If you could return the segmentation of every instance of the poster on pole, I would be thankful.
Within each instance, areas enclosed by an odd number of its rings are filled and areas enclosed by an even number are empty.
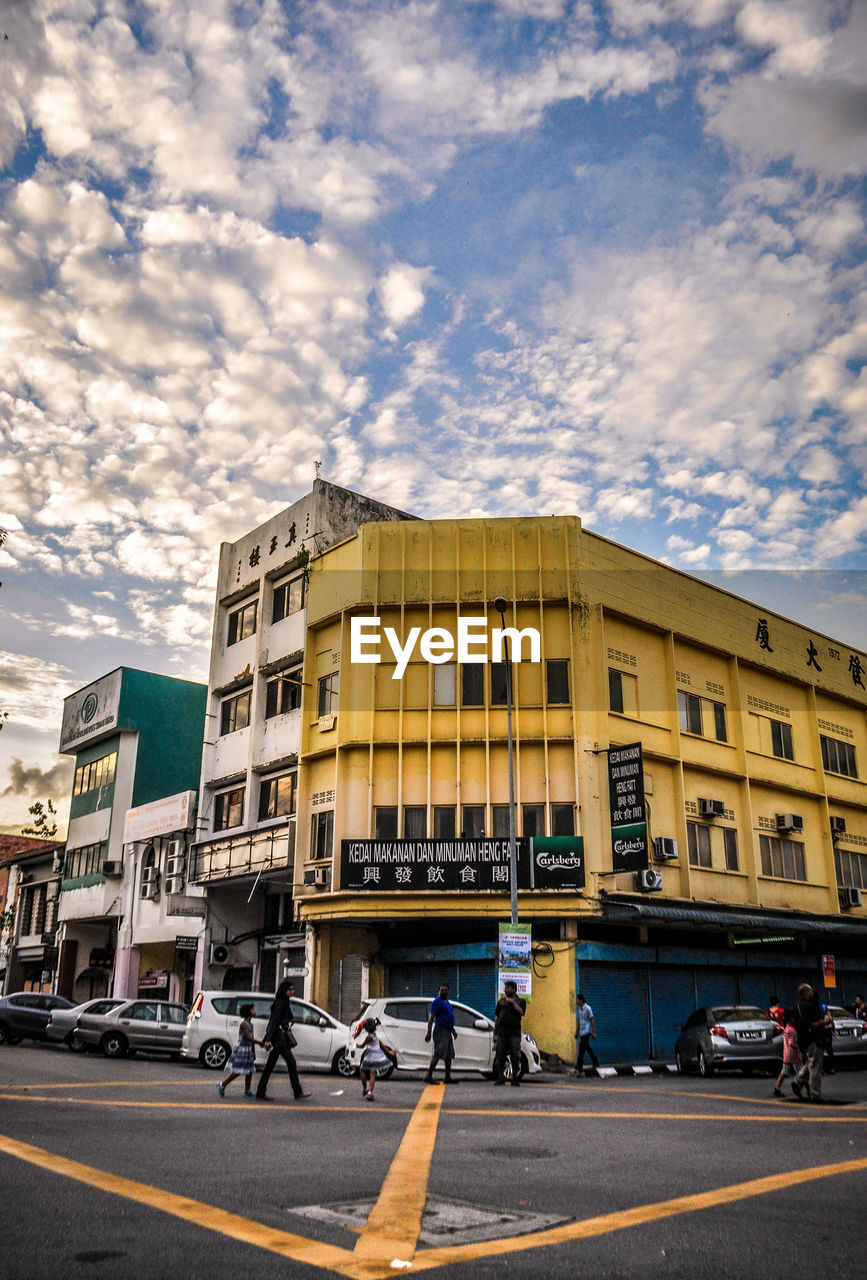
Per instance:
[[[612,868],[615,873],[642,870],[648,868],[649,858],[642,752],[641,742],[608,750],[608,764],[610,816],[612,839]]]
[[[503,986],[506,981],[514,981],[517,986],[517,993],[529,1001],[532,993],[532,925],[501,923],[499,927],[498,960],[498,994],[503,992]]]
[[[835,956],[826,954],[822,956],[822,964],[824,980],[824,984],[827,989],[833,989],[836,985]]]

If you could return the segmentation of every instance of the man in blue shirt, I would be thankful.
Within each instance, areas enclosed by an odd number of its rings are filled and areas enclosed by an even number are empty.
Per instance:
[[[440,1058],[444,1063],[446,1084],[452,1084],[451,1065],[454,1058],[454,1040],[457,1035],[455,1028],[455,1015],[448,998],[449,992],[449,985],[444,983],[440,985],[438,995],[430,1005],[427,1032],[425,1041],[430,1042],[433,1037],[433,1051],[427,1073],[423,1080],[428,1084],[433,1082],[433,1072]]]

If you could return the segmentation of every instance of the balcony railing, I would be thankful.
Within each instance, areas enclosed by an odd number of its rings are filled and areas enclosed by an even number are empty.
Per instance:
[[[190,872],[189,879],[196,883],[205,883],[252,875],[273,870],[290,868],[294,865],[295,823],[293,818],[288,825],[219,838],[194,844],[191,849]]]

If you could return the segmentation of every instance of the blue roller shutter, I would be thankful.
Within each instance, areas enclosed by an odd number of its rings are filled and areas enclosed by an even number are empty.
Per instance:
[[[710,967],[706,968],[696,967],[695,972],[697,992],[696,1006],[709,1005],[736,1004],[738,1000],[738,974],[736,970]]]
[[[597,1031],[597,1040],[591,1042],[601,1063],[644,1061],[649,1057],[649,1021],[647,968],[643,966],[604,964],[583,961],[578,964],[577,990],[583,991],[589,1005],[593,1008]]]
[[[496,966],[493,961],[479,960],[468,960],[458,962],[457,988],[453,993],[457,1000],[477,1010],[492,1019],[497,998],[496,985]]]
[[[650,969],[651,1012],[652,1016],[652,1047],[651,1056],[656,1059],[673,1059],[674,1047],[679,1031],[696,1007],[694,970],[690,967],[659,966]]]

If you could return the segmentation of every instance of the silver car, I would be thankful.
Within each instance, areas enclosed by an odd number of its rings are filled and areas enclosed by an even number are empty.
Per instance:
[[[837,1006],[829,1006],[829,1011],[833,1020],[833,1058],[867,1055],[867,1023],[844,1008]]]
[[[128,1056],[138,1051],[166,1053],[173,1058],[180,1058],[182,1041],[187,1019],[188,1006],[160,1000],[138,999],[125,1001],[115,1008],[105,1013],[86,1012],[79,1017],[75,1035],[86,1046],[99,1049],[107,1058],[118,1058]]]
[[[125,1003],[124,999],[112,998],[99,998],[87,1001],[69,1008],[56,1008],[51,1011],[46,1029],[46,1039],[51,1042],[64,1042],[73,1052],[83,1052],[89,1047],[76,1035],[79,1017],[84,1013],[105,1014]]]
[[[739,1068],[746,1074],[757,1068],[778,1070],[782,1059],[783,1029],[758,1007],[728,1004],[701,1007],[692,1014],[684,1025],[675,1047],[675,1059],[678,1071],[684,1073],[694,1069],[702,1076],[709,1076],[718,1069]]]

